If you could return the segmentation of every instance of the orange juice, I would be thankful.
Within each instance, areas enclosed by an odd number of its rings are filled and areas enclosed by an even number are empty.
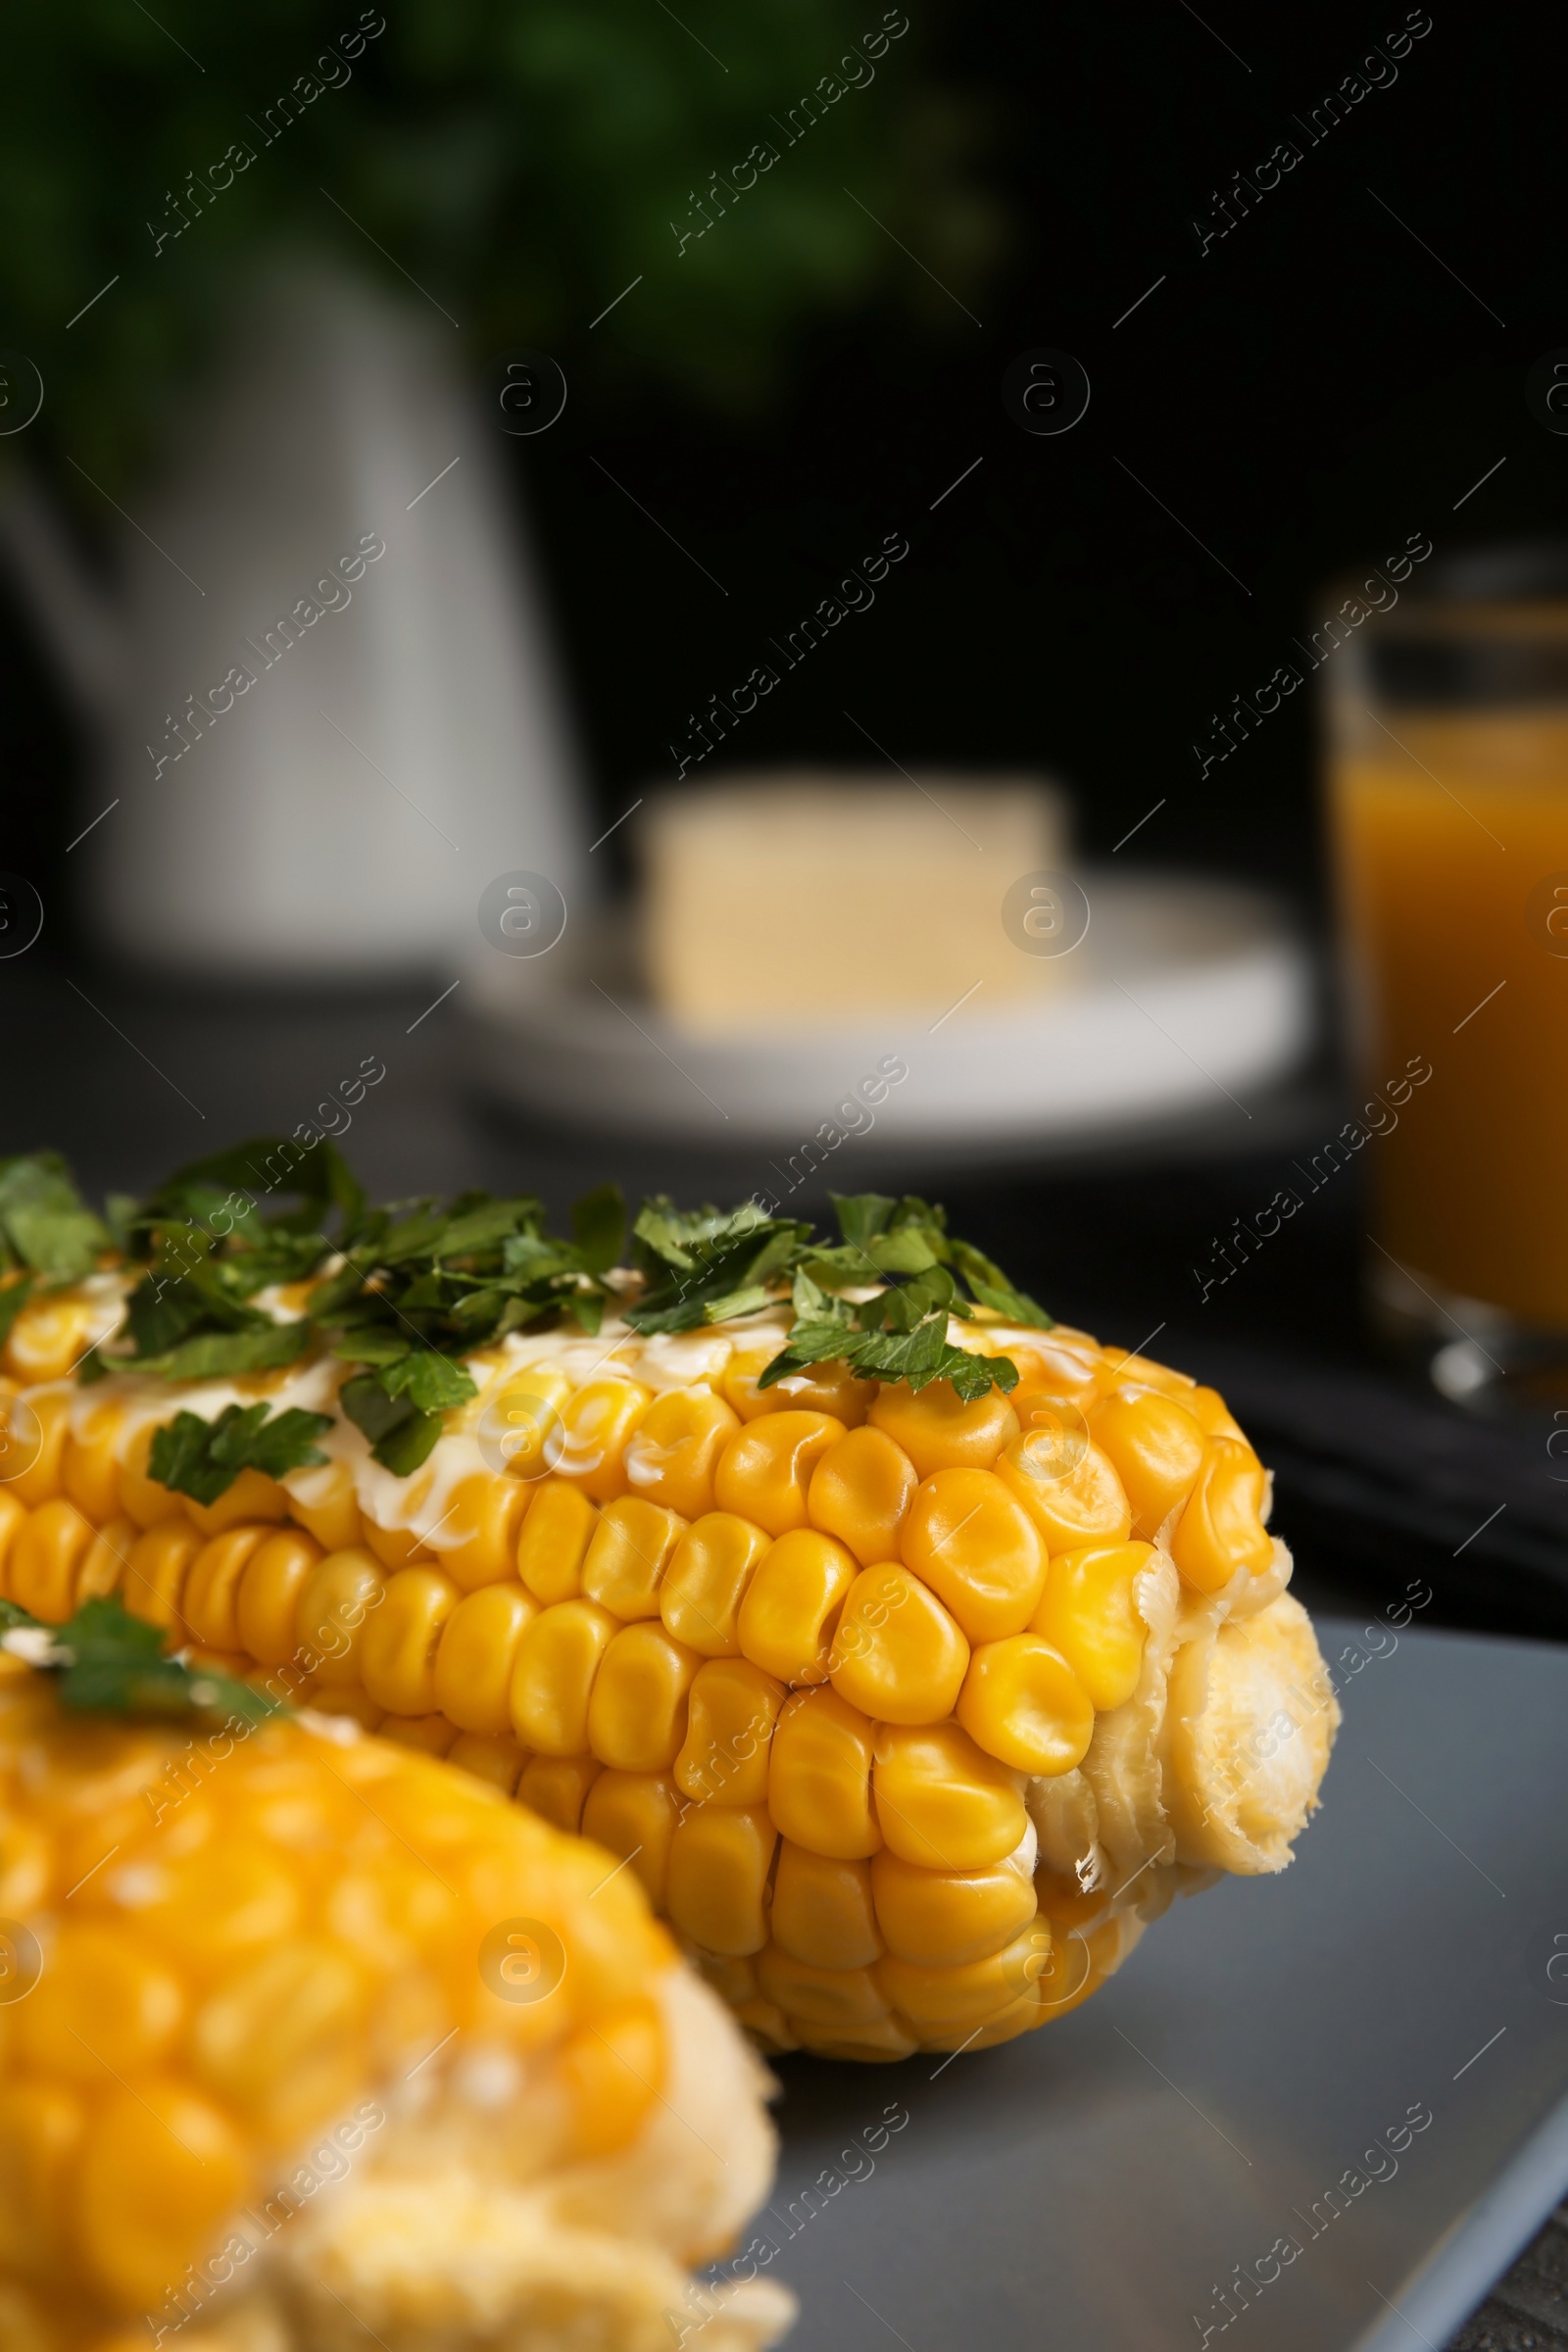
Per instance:
[[[1411,1054],[1430,1059],[1434,1076],[1369,1154],[1377,1241],[1426,1287],[1499,1306],[1529,1325],[1568,1328],[1568,706],[1492,702],[1416,710],[1385,704],[1380,721],[1359,695],[1342,710],[1331,778],[1336,847],[1364,1067],[1370,1072],[1400,1067]]]

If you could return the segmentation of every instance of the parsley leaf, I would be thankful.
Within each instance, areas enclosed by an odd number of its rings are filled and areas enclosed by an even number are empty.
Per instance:
[[[227,1722],[259,1723],[284,1710],[266,1693],[218,1670],[191,1667],[164,1654],[162,1630],[130,1614],[118,1596],[96,1596],[85,1601],[66,1624],[48,1627],[14,1602],[0,1600],[0,1630],[48,1637],[44,1670],[59,1672],[61,1703],[75,1710],[177,1716],[191,1714],[217,1716]]]
[[[232,1485],[244,1468],[254,1468],[275,1479],[292,1468],[320,1464],[328,1458],[313,1442],[332,1425],[331,1416],[291,1407],[270,1418],[270,1408],[264,1402],[245,1408],[231,1403],[211,1423],[186,1410],[154,1433],[148,1463],[150,1477],[172,1490],[186,1494],[205,1506],[214,1503]]]
[[[427,1458],[443,1431],[440,1412],[420,1410],[408,1396],[390,1396],[375,1374],[365,1373],[348,1380],[340,1391],[339,1400],[346,1414],[371,1443],[372,1458],[399,1476],[408,1476]]]
[[[92,1271],[99,1254],[112,1246],[108,1227],[84,1205],[63,1155],[53,1152],[0,1159],[0,1268],[22,1266],[51,1283],[72,1282]]]
[[[978,1303],[1000,1313],[1012,1322],[1044,1329],[1055,1328],[1055,1320],[1030,1297],[1014,1288],[997,1265],[973,1246],[958,1240],[951,1243],[952,1256]]]

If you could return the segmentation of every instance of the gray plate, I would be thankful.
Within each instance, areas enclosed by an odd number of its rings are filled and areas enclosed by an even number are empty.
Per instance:
[[[1146,2352],[1222,2342],[1268,2352],[1399,2352],[1444,2343],[1568,2186],[1568,1650],[1443,1634],[1403,1633],[1396,1653],[1337,1674],[1346,1715],[1321,1812],[1283,1878],[1223,1884],[1157,1921],[1118,1977],[1084,2008],[1023,2041],[984,2054],[877,2069],[786,2061],[780,2181],[751,2259],[797,2291],[803,2311],[790,2352],[858,2352],[900,2340],[912,2352]],[[1402,2151],[1388,2143],[1412,2107],[1433,2118]],[[1337,1660],[1353,1629],[1325,1624],[1324,1653]],[[1301,2249],[1259,2285],[1277,2239]],[[886,2109],[908,2120],[879,2144]]]

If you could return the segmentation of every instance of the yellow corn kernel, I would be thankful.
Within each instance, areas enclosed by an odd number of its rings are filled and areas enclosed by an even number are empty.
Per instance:
[[[871,1968],[820,1968],[790,1956],[772,1942],[756,1959],[760,1989],[792,2020],[824,2027],[856,2027],[875,2025],[889,2019],[889,2006]]]
[[[130,1437],[120,1469],[119,1508],[140,1528],[148,1529],[170,1519],[183,1517],[183,1497],[149,1476],[147,1465],[158,1424],[145,1423]]]
[[[78,2195],[82,2224],[79,2253],[91,2281],[110,2304],[127,2315],[156,2308],[192,2260],[242,2203],[252,2184],[239,2135],[219,2107],[172,2080],[147,2078],[134,2088],[112,2091],[91,2117],[80,2161]]]
[[[626,1492],[628,1482],[625,1463],[626,1446],[652,1402],[652,1391],[630,1380],[603,1377],[589,1381],[574,1392],[563,1409],[560,1439],[546,1449],[553,1473],[599,1502],[611,1501]]]
[[[754,1663],[787,1683],[824,1682],[830,1670],[833,1635],[839,1611],[858,1572],[853,1555],[832,1538],[802,1527],[775,1540],[759,1564],[741,1604],[736,1625],[742,1653]]]
[[[676,1546],[688,1524],[670,1508],[637,1495],[625,1495],[605,1506],[581,1566],[581,1592],[627,1623],[661,1616],[661,1585]]]
[[[61,2085],[13,2081],[0,2087],[0,2262],[15,2271],[42,2276],[58,2271],[67,2253],[67,2222],[72,2177],[85,2126],[84,2101]],[[40,2334],[39,2352],[52,2340]]]
[[[831,1682],[838,1694],[871,1718],[902,1724],[933,1723],[951,1714],[969,1663],[970,1644],[951,1614],[925,1583],[901,1566],[891,1563],[861,1571],[849,1591],[833,1642]]]
[[[436,1557],[417,1532],[409,1527],[384,1528],[366,1515],[362,1518],[363,1545],[348,1548],[368,1548],[382,1568],[391,1575],[413,1564],[433,1565]]]
[[[366,1544],[365,1524],[359,1508],[353,1465],[343,1459],[331,1461],[289,1474],[288,1491],[290,1516],[310,1534],[325,1552],[360,1547]]]
[[[878,1727],[874,1746],[875,1814],[887,1846],[906,1861],[930,1870],[959,1872],[989,1868],[1018,1848],[1028,1826],[1019,1774],[982,1750],[958,1724],[951,1722],[929,1727]]]
[[[301,1597],[310,1575],[324,1553],[311,1535],[287,1530],[269,1535],[249,1557],[240,1581],[234,1613],[241,1644],[261,1665],[275,1666],[292,1657],[297,1646],[296,1625]]]
[[[116,1456],[116,1445],[123,1417],[123,1407],[118,1400],[92,1410],[80,1434],[68,1435],[61,1454],[61,1490],[95,1526],[121,1515],[120,1491],[120,1465]]]
[[[562,1831],[570,1834],[578,1834],[586,1796],[604,1768],[595,1758],[587,1754],[564,1758],[532,1756],[522,1770],[515,1791],[517,1801]]]
[[[77,1292],[62,1291],[35,1298],[19,1309],[0,1356],[5,1371],[25,1385],[66,1379],[90,1346],[95,1327],[102,1329],[103,1305]]]
[[[131,1548],[121,1590],[127,1612],[170,1633],[182,1628],[180,1604],[186,1576],[203,1544],[202,1534],[182,1517],[162,1521],[140,1535]]]
[[[377,1736],[417,1752],[440,1757],[446,1756],[458,1737],[456,1727],[440,1712],[432,1712],[419,1717],[387,1713],[377,1725]]]
[[[379,1562],[362,1547],[325,1555],[310,1571],[302,1586],[295,1623],[296,1639],[312,1673],[326,1688],[361,1685],[360,1658],[368,1615],[384,1604],[387,1581]]]
[[[74,1606],[78,1608],[89,1598],[105,1596],[119,1591],[127,1571],[132,1547],[140,1532],[128,1518],[114,1518],[96,1532],[93,1542],[78,1565],[74,1592]]]
[[[850,1427],[862,1424],[878,1384],[856,1379],[842,1361],[824,1361],[802,1372],[787,1375],[765,1390],[758,1389],[759,1378],[779,1351],[782,1342],[775,1341],[760,1346],[738,1349],[730,1357],[720,1384],[725,1397],[744,1422],[784,1410],[807,1410],[828,1413]]]
[[[505,1480],[483,1471],[457,1484],[436,1553],[442,1570],[462,1592],[468,1592],[514,1577],[520,1532],[536,1490],[523,1482]]]
[[[16,2007],[15,2051],[24,2068],[92,2088],[101,2087],[106,2073],[123,2076],[143,2073],[160,2063],[184,2022],[185,2001],[179,1977],[139,1944],[119,1922],[97,1924],[66,1918],[54,1937],[48,1963],[31,1994]]]
[[[910,2030],[891,2015],[871,2024],[841,2027],[819,2027],[805,2020],[785,2021],[794,2037],[785,2048],[803,2047],[819,2056],[847,2063],[895,2063],[912,2054],[920,2046]]]
[[[687,1691],[703,1660],[670,1638],[659,1624],[643,1622],[618,1630],[607,1648],[592,1687],[587,1710],[588,1745],[604,1764],[626,1772],[655,1773],[669,1769],[679,1752],[687,1730]]]
[[[888,2002],[921,2032],[968,2029],[996,2020],[1021,2003],[1036,2005],[1040,1974],[1049,1963],[1051,1948],[1050,1925],[1036,1913],[1029,1922],[1005,1946],[980,1959],[957,1965],[919,1966],[890,1954],[877,1964],[875,1975]]]
[[[823,1455],[811,1478],[808,1499],[810,1524],[845,1543],[864,1568],[899,1557],[900,1537],[919,1481],[913,1463],[881,1428],[862,1427],[852,1430]]]
[[[1027,1630],[1042,1637],[1065,1659],[1097,1711],[1117,1708],[1133,1695],[1141,1671],[1148,1629],[1137,1608],[1134,1590],[1137,1577],[1155,1556],[1151,1545],[1142,1542],[1085,1547],[1051,1560],[1045,1592]]]
[[[220,1650],[240,1651],[246,1648],[238,1622],[237,1604],[240,1582],[257,1547],[273,1531],[263,1525],[234,1527],[204,1545],[193,1560],[184,1589],[181,1613],[196,1642]]]
[[[976,1647],[956,1707],[956,1719],[985,1752],[1019,1770],[1038,1776],[1054,1776],[1075,1768],[1087,1751],[1094,1731],[1095,1711],[1088,1694],[1063,1656],[1038,1634],[1026,1633]]]
[[[533,1497],[517,1543],[516,1567],[522,1583],[545,1607],[577,1596],[581,1590],[581,1570],[598,1519],[597,1509],[586,1494],[558,1480],[546,1479],[531,1490]]]
[[[699,1668],[688,1692],[687,1733],[674,1766],[675,1783],[689,1798],[730,1805],[750,1805],[763,1802],[767,1792],[771,1744],[778,1715],[787,1694],[784,1686],[743,1658],[710,1660]]]
[[[182,1497],[186,1514],[207,1540],[242,1523],[260,1521],[278,1523],[289,1517],[289,1496],[276,1481],[254,1469],[246,1468],[212,1505],[204,1505],[187,1495]]]
[[[590,2025],[586,2021],[565,2037],[555,2063],[565,2090],[571,2123],[570,2155],[583,2161],[608,2157],[630,2144],[662,2089],[667,2064],[663,2025],[656,2003],[646,1995],[635,1995],[603,2007]]]
[[[878,1855],[875,1861],[831,1859],[786,1839],[781,1844],[771,1906],[771,1927],[774,1943],[790,1958],[820,1968],[855,1969],[870,1966],[884,1949],[873,1904],[873,1869],[887,1857]]]
[[[660,1616],[671,1636],[707,1657],[725,1657],[739,1654],[738,1616],[756,1569],[772,1541],[762,1529],[733,1513],[712,1511],[699,1518],[680,1539],[660,1589]]]
[[[605,1654],[619,1629],[618,1621],[599,1605],[577,1597],[546,1607],[524,1633],[516,1654],[510,1695],[511,1724],[520,1743],[544,1757],[573,1757],[589,1749],[588,1723],[590,1693]]]
[[[12,1597],[8,1581],[8,1565],[17,1536],[26,1521],[28,1515],[25,1509],[4,1486],[0,1484],[0,1597]]]
[[[1140,1354],[1125,1355],[1111,1349],[1103,1349],[1102,1354],[1106,1369],[1107,1390],[1124,1384],[1151,1389],[1175,1397],[1191,1410],[1196,1385],[1192,1377]]]
[[[1113,1464],[1132,1510],[1132,1532],[1151,1541],[1196,1484],[1203,1455],[1203,1434],[1186,1405],[1156,1389],[1122,1387],[1111,1393],[1096,1407],[1091,1422],[1094,1437]]]
[[[600,1773],[587,1793],[581,1815],[581,1834],[604,1847],[616,1860],[625,1860],[642,1884],[656,1909],[665,1910],[665,1886],[670,1844],[683,1805],[669,1775],[608,1769]]]
[[[1085,1412],[1105,1382],[1105,1358],[1095,1340],[1059,1325],[1049,1333],[1031,1333],[1027,1341],[1008,1341],[1000,1350],[1015,1362],[1021,1378],[1009,1398],[1023,1428],[1029,1427],[1027,1407],[1039,1398],[1058,1404],[1073,1403]]]
[[[516,1789],[519,1777],[528,1760],[527,1753],[508,1735],[463,1732],[447,1751],[447,1761],[495,1787],[505,1795],[512,1796]]]
[[[844,1423],[829,1414],[793,1410],[764,1414],[733,1436],[719,1457],[713,1489],[719,1508],[749,1518],[776,1538],[807,1526],[808,1489],[818,1461],[845,1433]]]
[[[461,1596],[455,1583],[437,1569],[409,1568],[394,1575],[386,1586],[384,1597],[366,1623],[360,1650],[360,1674],[365,1690],[375,1703],[398,1715],[416,1717],[431,1714],[439,1707],[435,1670],[437,1654],[447,1623]]]
[[[340,2083],[345,2104],[366,2073],[360,2038],[368,1986],[350,1952],[332,1942],[301,1936],[262,1953],[220,1982],[197,2011],[189,2039],[196,2072],[203,2082],[261,2126],[269,2136],[283,2136],[290,2122],[306,2129],[301,2111],[319,2113],[327,2103],[324,2092]]]
[[[1037,1606],[1046,1581],[1047,1549],[1032,1518],[1004,1481],[985,1469],[944,1469],[925,1479],[918,1490],[903,1534],[902,1560],[941,1597],[970,1642],[989,1642],[1022,1630]]]
[[[8,1469],[7,1487],[15,1498],[30,1511],[61,1494],[62,1459],[68,1437],[74,1392],[62,1387],[9,1399],[5,1409],[4,1448],[0,1453],[0,1469]],[[16,1471],[10,1464],[20,1459],[27,1462],[27,1468]]]
[[[1093,1544],[1124,1543],[1131,1531],[1131,1510],[1116,1472],[1107,1455],[1094,1443],[1064,1446],[1056,1431],[1032,1432],[1009,1445],[997,1461],[996,1473],[1027,1511],[1050,1552],[1072,1550]]]
[[[485,1398],[476,1426],[482,1446],[491,1460],[504,1464],[508,1475],[528,1485],[544,1478],[551,1450],[562,1444],[561,1410],[572,1393],[572,1383],[559,1367],[536,1363],[511,1372],[499,1388]]]
[[[793,1693],[780,1712],[773,1740],[768,1785],[768,1811],[782,1836],[814,1852],[845,1860],[864,1859],[878,1850],[884,1838],[871,1803],[873,1727],[867,1718],[828,1688]]]
[[[1205,1437],[1226,1437],[1244,1444],[1248,1443],[1244,1432],[1234,1419],[1219,1393],[1211,1388],[1195,1385],[1181,1399],[1197,1420]]]
[[[341,1686],[323,1689],[315,1687],[309,1678],[290,1677],[271,1680],[263,1686],[278,1695],[286,1694],[293,1703],[308,1707],[314,1713],[357,1722],[367,1732],[379,1732],[387,1713],[360,1687]]]
[[[540,1613],[538,1604],[517,1583],[490,1585],[462,1597],[446,1621],[435,1659],[434,1680],[435,1704],[467,1734],[496,1737],[512,1731],[511,1690],[517,1654],[525,1633]]]
[[[740,1425],[739,1416],[722,1398],[706,1390],[670,1391],[654,1401],[630,1439],[623,1457],[629,1490],[690,1521],[713,1510],[713,1481],[719,1455]]]
[[[1200,1476],[1173,1534],[1170,1550],[1184,1582],[1202,1593],[1218,1592],[1243,1566],[1255,1577],[1272,1564],[1273,1544],[1261,1517],[1266,1474],[1249,1445],[1221,1435],[1208,1439]]]
[[[915,1394],[901,1384],[881,1386],[869,1411],[870,1423],[893,1439],[914,1465],[918,1478],[923,1481],[940,1472],[958,1469],[989,1470],[1004,1447],[1020,1434],[1017,1418],[1005,1396],[997,1389],[968,1403],[959,1398],[949,1380],[932,1382]]]
[[[877,1925],[892,1956],[916,1966],[935,1968],[959,1967],[1001,1951],[1033,1922],[1037,1905],[1031,1874],[1008,1859],[985,1869],[959,1873],[933,1871],[907,1861],[888,1848],[868,1865]]]
[[[14,1542],[9,1568],[11,1597],[46,1623],[61,1624],[74,1613],[76,1574],[97,1533],[75,1505],[61,1495],[33,1510]]]
[[[739,1958],[761,1951],[768,1938],[766,1888],[777,1834],[765,1806],[715,1805],[691,1807],[677,1826],[669,1850],[666,1909],[675,1926],[703,1949]]]

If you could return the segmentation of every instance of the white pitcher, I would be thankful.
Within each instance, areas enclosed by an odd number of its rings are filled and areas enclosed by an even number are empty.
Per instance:
[[[97,941],[144,965],[239,979],[377,978],[456,966],[476,945],[476,903],[495,874],[522,867],[551,876],[573,908],[587,892],[585,807],[536,586],[519,556],[498,430],[463,383],[458,333],[348,278],[314,268],[271,278],[247,303],[220,370],[185,407],[175,462],[153,483],[114,492],[128,515],[115,530],[117,607],[80,570],[45,501],[23,477],[0,503],[0,546],[30,594],[100,745],[96,793],[78,818],[86,918]]]

